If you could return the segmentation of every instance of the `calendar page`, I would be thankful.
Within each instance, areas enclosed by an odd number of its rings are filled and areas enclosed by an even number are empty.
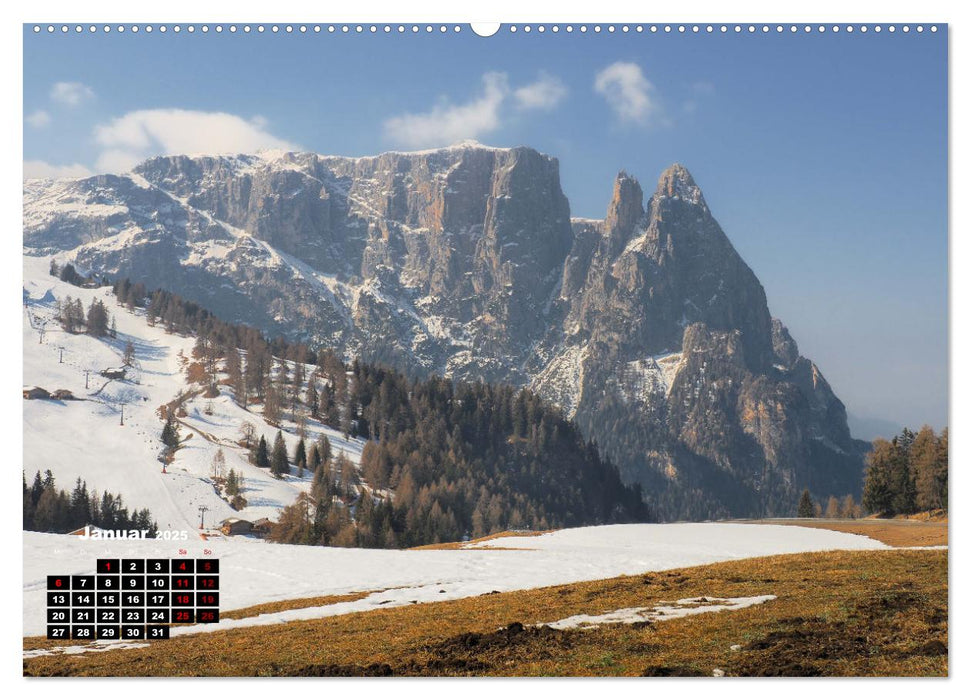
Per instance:
[[[22,670],[31,692],[51,677],[692,677],[943,676],[949,675],[948,534],[948,64],[950,28],[946,21],[717,22],[108,22],[78,6],[66,20],[23,23],[22,338]]]

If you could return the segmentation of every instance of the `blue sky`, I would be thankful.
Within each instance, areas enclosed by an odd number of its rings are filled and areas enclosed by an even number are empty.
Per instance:
[[[24,27],[24,160],[27,174],[121,171],[139,158],[157,153],[239,150],[278,146],[347,155],[435,146],[470,137],[492,145],[529,145],[560,158],[562,182],[574,216],[602,217],[618,169],[637,175],[649,194],[659,173],[672,162],[683,162],[697,179],[716,218],[766,288],[771,311],[788,325],[804,354],[816,361],[852,414],[909,425],[947,423],[947,30],[921,33],[678,34],[507,33],[483,39],[468,32],[429,35],[180,33],[36,34]]]

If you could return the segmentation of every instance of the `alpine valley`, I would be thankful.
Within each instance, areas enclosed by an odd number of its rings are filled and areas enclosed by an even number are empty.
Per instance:
[[[168,290],[205,307],[223,319],[372,363],[386,364],[416,378],[438,375],[466,382],[483,381],[527,387],[562,409],[616,463],[625,482],[639,482],[653,514],[663,520],[790,515],[804,487],[817,497],[859,495],[867,443],[851,438],[843,405],[813,362],[801,356],[784,323],[771,317],[763,288],[711,214],[699,187],[681,164],[665,169],[651,195],[627,173],[618,174],[603,220],[571,219],[569,202],[561,190],[557,160],[527,147],[493,148],[467,142],[449,148],[357,158],[286,152],[230,156],[164,156],[145,161],[128,174],[59,180],[27,180],[24,185],[24,254],[71,262],[78,269]]]

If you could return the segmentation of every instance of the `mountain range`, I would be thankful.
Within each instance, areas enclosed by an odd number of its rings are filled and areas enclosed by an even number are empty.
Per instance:
[[[677,163],[664,171],[647,197],[637,179],[621,171],[602,220],[572,218],[560,183],[558,159],[525,147],[496,148],[465,142],[448,148],[356,158],[285,152],[230,156],[163,156],[144,161],[129,173],[68,180],[29,180],[24,183],[24,253],[73,262],[78,268],[174,291],[225,318],[423,377],[434,375],[528,387],[561,408],[618,465],[625,480],[642,484],[648,502],[661,519],[790,515],[803,488],[820,498],[859,493],[867,443],[851,438],[844,407],[814,363],[803,356],[782,321],[771,317],[763,288],[715,220],[689,171]]]

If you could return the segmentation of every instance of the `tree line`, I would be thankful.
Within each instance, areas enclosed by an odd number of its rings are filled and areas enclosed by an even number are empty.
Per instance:
[[[948,510],[948,430],[946,426],[938,436],[931,427],[925,425],[916,434],[907,428],[890,440],[880,439],[874,440],[872,451],[868,454],[863,493],[863,506],[871,512],[887,516],[913,513],[930,510]]]
[[[95,337],[116,336],[117,332],[114,320],[110,315],[104,302],[99,299],[93,299],[86,312],[80,299],[73,299],[69,294],[62,300],[58,299],[55,311],[55,316],[64,331],[72,334],[85,333]]]
[[[367,440],[361,456],[360,474],[343,454],[328,460],[329,448],[322,448],[311,491],[285,510],[271,536],[279,541],[342,546],[404,547],[476,537],[508,529],[542,530],[588,524],[643,521],[649,517],[639,486],[624,486],[615,465],[602,458],[595,443],[585,442],[575,425],[563,417],[562,413],[529,391],[483,383],[455,383],[441,378],[413,381],[388,368],[355,362],[347,376],[351,433]],[[310,465],[318,459],[311,447]],[[300,460],[301,443],[294,458]]]
[[[439,378],[411,380],[395,370],[359,361],[347,364],[328,348],[317,350],[280,338],[271,341],[253,327],[222,321],[200,305],[163,290],[149,291],[125,278],[113,285],[120,303],[145,309],[150,323],[163,323],[168,331],[197,335],[189,376],[207,388],[207,396],[218,396],[220,384],[229,387],[235,401],[245,408],[261,406],[264,421],[275,426],[287,418],[297,424],[300,441],[290,456],[280,431],[271,441],[245,426],[241,443],[249,450],[250,461],[281,478],[293,473],[312,475],[312,490],[283,512],[270,537],[283,542],[353,546],[401,547],[453,540],[514,528],[544,529],[575,525],[648,520],[649,516],[639,486],[625,487],[616,468],[558,409],[527,390],[481,383],[465,384]],[[308,445],[305,436],[311,420],[366,441],[359,470],[344,453],[333,455],[325,438]]]
[[[853,519],[863,517],[863,507],[857,503],[852,494],[848,494],[841,498],[831,495],[827,500],[825,507],[820,503],[815,502],[812,498],[809,490],[805,488],[800,497],[797,508],[797,516],[801,518]]]
[[[798,517],[855,518],[867,513],[887,517],[937,510],[948,511],[948,429],[944,428],[939,435],[929,426],[925,425],[917,434],[906,428],[890,440],[879,438],[872,443],[872,450],[867,454],[861,505],[856,504],[851,494],[840,499],[830,495],[825,507],[814,501],[808,489],[802,491],[797,508]]]
[[[89,492],[86,482],[79,478],[70,492],[57,488],[51,470],[46,470],[43,476],[38,470],[30,486],[23,474],[23,530],[57,533],[68,533],[88,525],[107,530],[148,530],[148,537],[157,537],[158,528],[147,508],[130,512],[124,505],[122,497],[105,491],[100,495],[96,492]]]

